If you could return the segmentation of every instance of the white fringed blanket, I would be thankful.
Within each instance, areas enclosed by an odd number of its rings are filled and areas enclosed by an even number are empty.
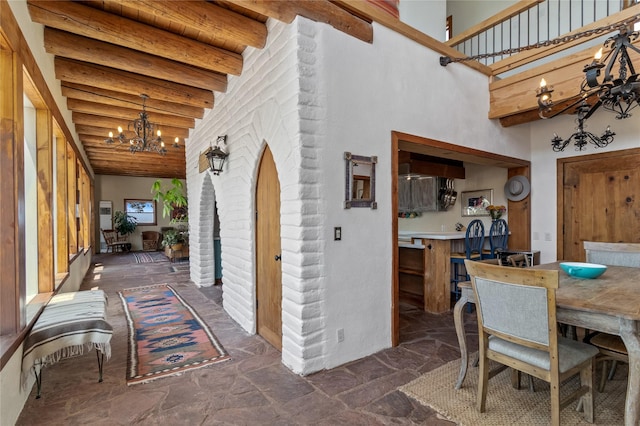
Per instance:
[[[83,354],[85,347],[90,350],[94,348],[100,350],[108,360],[111,354],[110,342],[113,332],[111,325],[106,320],[107,297],[102,290],[85,291],[64,293],[53,296],[41,314],[24,343],[24,347],[22,363],[22,377],[24,385],[33,366],[44,367],[55,363],[65,358]]]

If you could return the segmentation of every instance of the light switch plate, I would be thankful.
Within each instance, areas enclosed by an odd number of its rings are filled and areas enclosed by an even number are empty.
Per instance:
[[[334,240],[336,241],[340,241],[341,239],[341,227],[334,227]]]

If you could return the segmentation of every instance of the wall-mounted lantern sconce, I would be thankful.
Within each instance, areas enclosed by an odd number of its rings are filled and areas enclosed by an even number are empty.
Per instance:
[[[214,175],[218,175],[222,172],[224,163],[228,156],[227,152],[220,148],[220,144],[222,143],[226,146],[226,142],[227,134],[222,136],[218,136],[216,142],[216,147],[209,150],[206,154],[207,159],[209,163],[210,169]]]

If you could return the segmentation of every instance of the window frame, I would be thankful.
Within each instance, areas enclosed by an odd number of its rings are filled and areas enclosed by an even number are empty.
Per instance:
[[[132,211],[128,208],[130,204],[138,203],[151,204],[153,211],[153,222],[143,222],[139,220],[137,222],[137,226],[157,226],[157,208],[156,201],[152,199],[147,199],[135,198],[133,199],[124,199],[123,205],[125,214],[137,218],[134,214],[143,212],[138,212]]]

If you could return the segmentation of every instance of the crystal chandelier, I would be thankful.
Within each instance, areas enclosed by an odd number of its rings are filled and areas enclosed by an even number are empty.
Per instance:
[[[122,127],[118,127],[118,134],[117,139],[122,144],[129,143],[129,149],[131,153],[142,152],[156,152],[161,155],[165,155],[167,151],[161,136],[161,131],[157,129],[157,125],[149,121],[148,115],[146,111],[146,102],[148,95],[142,94],[139,96],[143,99],[142,110],[139,114],[140,117],[130,122],[127,130],[134,133],[134,136],[128,137],[125,135]],[[113,132],[109,132],[109,137],[104,141],[108,144],[114,144],[114,138]],[[175,148],[180,148],[178,136],[176,137],[173,146]]]

